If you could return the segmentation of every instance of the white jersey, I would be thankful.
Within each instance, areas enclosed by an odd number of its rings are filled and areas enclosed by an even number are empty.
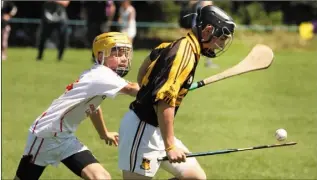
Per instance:
[[[52,102],[50,106],[42,115],[37,118],[29,129],[30,132],[39,137],[66,136],[74,133],[79,125],[91,112],[96,111],[103,100],[107,97],[114,98],[121,89],[128,84],[126,81],[106,66],[100,65],[94,65],[90,70],[83,72],[77,81],[67,86],[66,92]]]

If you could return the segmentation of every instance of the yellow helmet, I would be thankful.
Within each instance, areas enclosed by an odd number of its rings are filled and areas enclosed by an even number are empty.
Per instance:
[[[92,53],[95,60],[97,64],[104,64],[104,60],[105,58],[110,56],[112,51],[115,51],[124,50],[125,57],[127,58],[128,62],[128,67],[118,67],[118,68],[114,70],[122,77],[126,75],[130,69],[132,57],[132,52],[133,50],[131,42],[128,37],[128,36],[122,33],[118,32],[107,32],[96,36],[93,42]]]

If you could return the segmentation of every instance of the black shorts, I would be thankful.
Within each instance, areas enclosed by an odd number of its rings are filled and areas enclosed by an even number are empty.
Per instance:
[[[92,154],[89,150],[85,150],[72,155],[68,157],[61,161],[64,165],[70,169],[73,173],[80,177],[81,177],[81,173],[84,168],[89,165],[95,163],[99,163],[98,161]],[[16,175],[20,180],[38,180],[42,174],[45,168],[44,166],[41,166],[31,163],[32,157],[32,155],[26,155],[21,158]]]
[[[66,166],[74,173],[78,176],[81,177],[81,173],[84,168],[89,165],[95,163],[99,163],[99,162],[93,155],[89,150],[85,150],[72,155],[62,160],[62,163]]]

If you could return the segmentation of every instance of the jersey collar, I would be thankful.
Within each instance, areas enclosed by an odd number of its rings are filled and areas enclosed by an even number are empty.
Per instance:
[[[201,51],[200,45],[199,41],[198,41],[196,36],[194,34],[192,30],[187,34],[186,38],[189,40],[189,41],[194,51],[194,52],[198,58],[199,59]]]

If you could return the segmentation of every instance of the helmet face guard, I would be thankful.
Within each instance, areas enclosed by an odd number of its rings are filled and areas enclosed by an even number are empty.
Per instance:
[[[116,46],[111,49],[111,54],[115,56],[118,62],[118,66],[113,70],[120,76],[123,77],[127,75],[131,68],[131,64],[132,56],[133,52],[132,47],[126,46]],[[126,66],[120,66],[123,60],[125,62]]]
[[[225,26],[222,30],[223,32],[221,36],[219,37],[211,35],[210,34],[211,40],[206,41],[207,43],[213,40],[214,42],[215,40],[214,45],[217,47],[215,48],[203,48],[201,54],[207,57],[208,57],[212,58],[217,57],[224,53],[224,52],[228,50],[233,40],[233,36],[230,34],[226,33],[226,31],[229,32],[226,28]],[[204,43],[204,41],[201,42]]]

